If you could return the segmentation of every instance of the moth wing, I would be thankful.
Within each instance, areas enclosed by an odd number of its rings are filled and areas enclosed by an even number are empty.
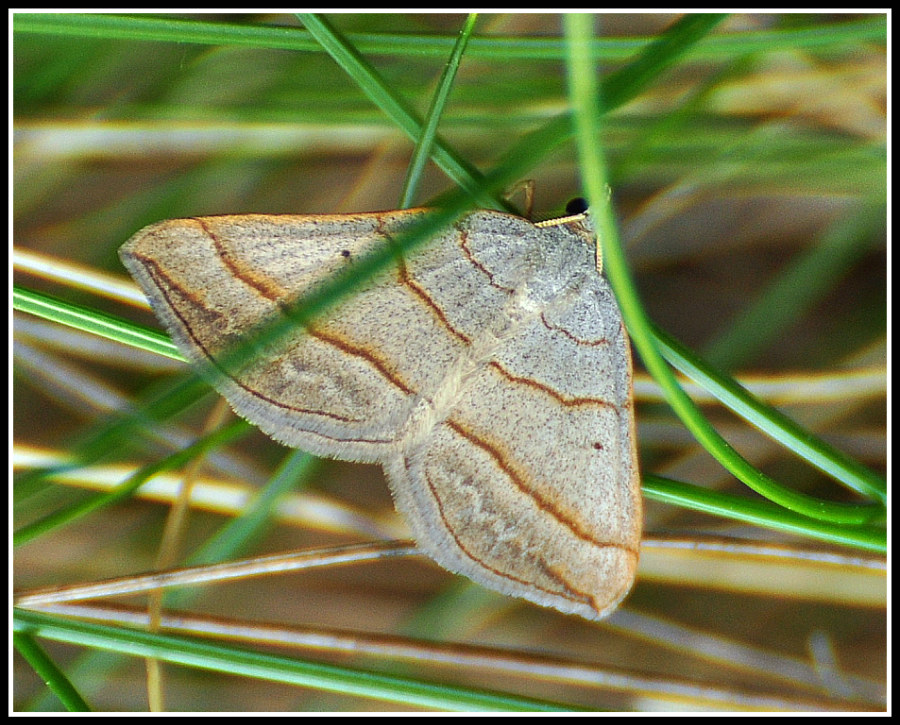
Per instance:
[[[367,214],[306,216],[240,215],[173,220],[152,225],[135,234],[120,250],[122,261],[146,293],[156,313],[187,359],[211,370],[210,381],[238,413],[281,442],[326,456],[374,462],[382,460],[404,434],[413,410],[425,404],[467,347],[466,339],[448,330],[442,311],[429,304],[427,293],[412,280],[403,261],[365,282],[308,327],[280,338],[238,371],[224,368],[221,358],[241,344],[248,331],[285,315],[285,306],[324,285],[378,247],[388,244],[423,213],[412,211]],[[417,270],[444,280],[444,300],[462,310],[469,327],[483,324],[477,316],[490,317],[497,300],[461,259],[457,229],[450,229],[427,244],[412,258]]]
[[[636,569],[642,521],[631,385],[630,349],[618,308],[608,284],[595,273],[591,256],[579,263],[588,268],[584,274],[560,268],[559,274],[576,285],[550,285],[540,313],[516,318],[517,302],[511,302],[502,339],[474,371],[470,371],[449,415],[414,439],[386,467],[397,505],[410,523],[419,546],[441,565],[496,590],[593,619],[611,612],[631,587]],[[570,237],[550,233],[542,243],[569,245]],[[563,261],[581,254],[577,246],[561,250]],[[542,269],[542,283],[555,273]],[[474,262],[493,273],[483,258]]]
[[[368,282],[310,326],[271,346],[246,368],[214,376],[215,385],[239,413],[281,442],[333,457],[383,462],[398,509],[405,514],[420,546],[441,565],[499,591],[592,619],[609,612],[627,592],[633,579],[641,527],[628,344],[612,293],[593,268],[592,252],[569,230],[540,229],[525,220],[493,212],[475,212]],[[186,356],[197,362],[213,361],[255,325],[282,314],[285,303],[303,296],[378,245],[390,244],[416,216],[414,212],[320,217],[272,216],[211,217],[160,223],[141,231],[121,249],[123,259]]]

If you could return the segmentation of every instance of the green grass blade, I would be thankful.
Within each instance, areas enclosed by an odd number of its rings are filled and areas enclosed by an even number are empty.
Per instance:
[[[419,707],[450,711],[522,711],[565,711],[576,709],[542,701],[445,685],[269,654],[259,653],[192,638],[150,633],[118,627],[75,621],[31,611],[14,610],[14,631],[81,646],[113,651],[140,657],[151,657],[185,666],[317,689]]]
[[[188,43],[302,51],[317,51],[321,47],[310,33],[302,29],[272,25],[252,25],[138,15],[126,15],[67,13],[14,13],[13,32],[153,42]],[[738,54],[838,47],[866,41],[882,41],[886,33],[886,15],[866,16],[826,27],[745,30],[731,35],[703,37],[693,52],[693,57],[709,60],[733,57]],[[454,44],[453,38],[433,35],[378,33],[347,33],[346,37],[362,54],[407,57],[447,57]],[[541,60],[553,62],[566,58],[565,42],[559,38],[489,36],[472,39],[469,52],[473,57],[500,60]],[[594,38],[593,45],[594,57],[610,61],[626,61],[647,48],[653,41],[647,38]]]
[[[319,15],[302,13],[297,16],[332,57],[356,82],[362,91],[415,142],[421,138],[424,126],[418,117],[361,55],[325,18]],[[482,175],[437,137],[434,142],[433,158],[437,164],[456,184],[465,189],[481,204],[488,208],[506,208],[484,193],[481,181]]]
[[[59,699],[69,712],[88,712],[92,710],[70,681],[55,663],[35,641],[31,635],[20,632],[13,632],[12,636],[13,644],[16,650],[31,666],[39,677],[46,683],[48,687]]]
[[[601,91],[606,105],[596,107],[598,113],[606,113],[624,104],[648,88],[664,71],[692,50],[699,41],[724,18],[720,15],[687,15],[673,25],[663,34],[643,50],[639,56],[602,82]],[[491,172],[485,175],[485,188],[492,190],[504,188],[526,177],[529,170],[558,146],[571,138],[574,132],[571,113],[566,112],[553,119],[540,128],[524,136],[516,143]]]
[[[672,365],[710,392],[728,408],[820,470],[856,492],[875,499],[884,504],[887,499],[887,485],[885,479],[814,435],[774,408],[760,401],[734,380],[720,373],[660,329],[654,325],[653,331],[661,353]]]
[[[849,526],[809,518],[767,501],[753,500],[654,475],[644,475],[642,482],[642,492],[649,499],[665,503],[791,534],[886,554],[886,529],[878,526]]]
[[[159,332],[146,327],[124,321],[119,318],[79,304],[65,301],[50,295],[14,285],[13,292],[13,309],[29,313],[48,320],[170,358],[183,362],[184,358],[169,337]]]
[[[603,82],[602,91],[603,107],[599,105],[600,96],[596,92],[591,96],[599,102],[593,108],[611,110],[631,100],[702,39],[727,16],[723,14],[688,14],[655,41],[633,62],[616,72],[609,75]],[[589,69],[587,63],[582,63],[581,72],[597,73],[590,50],[593,38],[584,37],[581,48],[586,58],[591,58]],[[595,85],[592,74],[590,84]],[[571,57],[566,58],[571,63]],[[589,79],[582,79],[587,83]]]
[[[426,116],[425,126],[417,142],[404,183],[399,208],[403,209],[411,207],[426,163],[430,155],[435,139],[439,122],[446,102],[449,96],[463,54],[474,29],[478,13],[470,13],[459,35],[450,58],[445,67]]]

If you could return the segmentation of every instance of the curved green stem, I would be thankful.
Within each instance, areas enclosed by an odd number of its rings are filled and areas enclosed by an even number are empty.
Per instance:
[[[672,408],[702,446],[730,472],[752,489],[766,498],[804,516],[829,522],[857,525],[872,521],[883,515],[883,507],[876,504],[849,504],[829,502],[789,489],[758,470],[742,457],[718,433],[682,389],[657,348],[652,328],[640,302],[619,240],[618,231],[606,193],[608,175],[599,139],[600,99],[593,58],[590,51],[592,38],[592,17],[582,14],[570,14],[564,19],[569,51],[568,60],[571,102],[574,110],[579,156],[583,172],[583,183],[595,220],[606,270],[617,297],[632,340],[648,371],[661,386]]]

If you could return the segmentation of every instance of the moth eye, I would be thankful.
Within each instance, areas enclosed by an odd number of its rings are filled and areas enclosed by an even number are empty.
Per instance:
[[[567,216],[575,215],[583,213],[588,210],[588,204],[586,199],[582,197],[578,197],[570,200],[567,204],[565,210]]]

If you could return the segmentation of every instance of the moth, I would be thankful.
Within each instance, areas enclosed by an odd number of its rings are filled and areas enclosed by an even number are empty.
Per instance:
[[[443,567],[497,591],[594,620],[609,614],[631,589],[638,561],[642,514],[637,458],[629,342],[613,293],[595,265],[596,238],[584,213],[547,225],[497,211],[473,211],[410,252],[396,254],[391,267],[367,279],[323,315],[268,344],[251,359],[230,365],[226,353],[263,322],[283,316],[291,304],[395,240],[428,211],[413,210],[335,215],[231,215],[162,221],[142,229],[121,248],[120,257],[183,354],[202,370],[216,369],[210,380],[237,412],[281,443],[327,457],[382,464],[397,508],[409,523],[418,547]]]

